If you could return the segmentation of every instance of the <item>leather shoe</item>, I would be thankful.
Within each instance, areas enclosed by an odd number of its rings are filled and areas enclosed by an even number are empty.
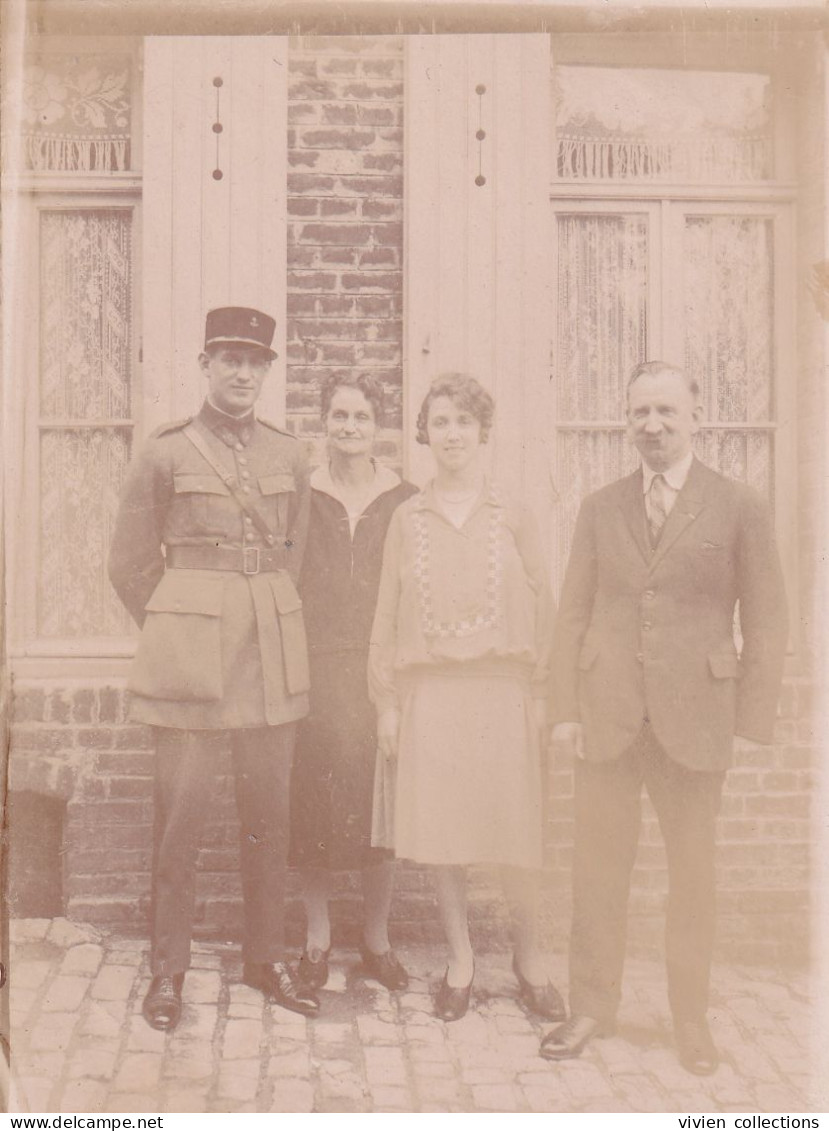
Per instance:
[[[245,984],[261,991],[267,999],[289,1010],[308,1016],[315,1016],[319,1011],[319,1000],[313,992],[296,981],[289,965],[283,961],[273,963],[244,963],[242,980]]]
[[[585,1015],[573,1015],[566,1022],[554,1029],[543,1038],[540,1048],[540,1054],[543,1058],[551,1060],[561,1060],[575,1058],[579,1056],[592,1038],[609,1035],[610,1027],[604,1025],[596,1019]]]
[[[458,1020],[466,1014],[469,1006],[472,982],[474,978],[474,967],[472,978],[466,987],[453,987],[448,984],[448,967],[436,996],[434,1010],[436,1016],[446,1022]]]
[[[306,948],[301,955],[297,971],[297,980],[304,986],[314,990],[322,989],[327,982],[329,975],[329,968],[328,961],[331,951],[331,946],[324,951],[317,947]]]
[[[566,1017],[566,1010],[562,997],[549,979],[544,986],[537,986],[530,983],[522,974],[518,965],[517,957],[513,956],[512,968],[520,988],[520,999],[528,1010],[548,1020],[555,1021],[563,1021]]]
[[[719,1055],[705,1019],[693,1021],[674,1021],[674,1033],[679,1061],[683,1068],[696,1075],[712,1075],[719,1065]]]
[[[361,958],[366,971],[369,975],[390,990],[403,990],[407,988],[409,980],[407,972],[392,949],[387,950],[384,954],[378,955],[371,951],[363,944],[360,948]]]
[[[142,1006],[142,1012],[145,1019],[152,1028],[161,1031],[170,1031],[175,1028],[181,1018],[184,972],[172,975],[153,976]]]

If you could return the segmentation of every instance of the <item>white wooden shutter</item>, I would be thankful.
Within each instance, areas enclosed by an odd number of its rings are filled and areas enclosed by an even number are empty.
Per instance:
[[[480,379],[496,397],[496,426],[491,440],[493,472],[507,487],[533,499],[540,519],[547,516],[550,495],[545,446],[547,428],[551,322],[550,309],[549,174],[551,139],[549,36],[523,35],[412,36],[407,40],[406,115],[405,443],[407,473],[420,483],[432,472],[429,453],[415,442],[415,419],[430,380],[443,370],[465,370]]]
[[[277,324],[274,346],[278,354],[259,403],[263,416],[284,418],[286,274],[287,40],[281,37],[198,37],[149,37],[145,40],[143,294],[143,392],[145,429],[197,410],[204,395],[204,380],[196,362],[203,343],[205,311],[219,305],[248,305],[275,316]],[[218,120],[222,132],[213,131]]]

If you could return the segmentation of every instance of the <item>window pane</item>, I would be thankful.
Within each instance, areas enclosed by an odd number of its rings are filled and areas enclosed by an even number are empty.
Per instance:
[[[77,637],[127,634],[130,621],[109,583],[105,568],[121,487],[129,458],[129,429],[86,429],[78,430],[50,430],[42,432],[40,455],[41,500],[40,525],[40,562],[38,595],[39,635],[47,637]]]
[[[614,215],[558,215],[557,368],[559,379],[558,420],[624,420],[625,383],[633,367],[646,357],[647,346],[648,248],[648,216],[640,214]]]
[[[685,368],[701,383],[705,420],[750,423],[768,421],[772,418],[773,370],[773,222],[765,218],[742,216],[686,216],[682,257],[684,281]]]
[[[131,274],[132,213],[127,210],[56,210],[41,212],[41,322],[40,327],[41,419],[64,418],[91,420],[122,419],[130,416],[131,319],[132,315]]]
[[[555,68],[557,112],[556,148],[558,176],[565,179],[696,182],[751,181],[772,177],[771,81],[768,75],[725,72],[565,65]]]

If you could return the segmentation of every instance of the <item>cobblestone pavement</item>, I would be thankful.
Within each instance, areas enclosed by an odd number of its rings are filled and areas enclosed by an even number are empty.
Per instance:
[[[139,1013],[149,979],[145,946],[138,940],[103,935],[92,928],[58,919],[14,921],[11,925],[12,1110],[57,1113],[180,1112],[688,1112],[799,1113],[826,1109],[810,1085],[808,1042],[811,1022],[807,976],[755,968],[716,967],[710,1021],[725,1060],[714,1077],[698,1078],[680,1069],[673,1051],[660,963],[629,960],[618,1035],[592,1044],[580,1059],[553,1066],[538,1057],[539,1038],[550,1026],[528,1016],[518,1002],[507,954],[479,956],[471,1011],[464,1019],[447,1025],[432,1016],[430,995],[444,970],[440,947],[405,948],[405,959],[413,978],[408,992],[394,995],[361,975],[357,954],[336,950],[320,1017],[311,1021],[264,1002],[260,994],[238,983],[241,970],[237,949],[219,944],[197,944],[185,983],[183,1020],[172,1035],[154,1032]],[[556,955],[552,973],[565,985],[565,959]]]

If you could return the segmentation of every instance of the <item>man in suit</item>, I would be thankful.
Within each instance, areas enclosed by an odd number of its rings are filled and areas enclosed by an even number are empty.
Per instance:
[[[693,1073],[710,1074],[720,1059],[706,1023],[714,926],[714,855],[716,819],[735,734],[760,743],[771,743],[786,640],[785,596],[768,507],[753,490],[716,473],[695,459],[690,448],[702,414],[697,383],[677,368],[655,360],[636,367],[628,383],[628,434],[643,459],[640,469],[587,497],[580,509],[564,585],[557,629],[554,741],[568,745],[575,756],[574,906],[570,945],[570,1019],[544,1037],[541,1055],[554,1060],[577,1056],[592,1038],[612,1031],[620,1001],[629,885],[638,843],[642,784],[646,784],[665,841],[669,882],[666,936],[668,994],[680,1064]],[[738,602],[742,649],[735,647],[734,620]]]
[[[154,1029],[172,1030],[180,1019],[184,973],[188,969],[195,900],[196,860],[205,813],[211,808],[217,763],[228,742],[232,753],[240,828],[240,856],[244,905],[243,980],[289,1010],[316,1014],[319,1000],[297,982],[285,960],[283,912],[285,894],[290,775],[296,722],[308,711],[308,664],[301,606],[295,586],[303,555],[309,503],[307,461],[297,439],[254,415],[254,407],[275,354],[271,347],[275,324],[271,317],[251,308],[227,307],[209,311],[200,365],[207,382],[207,397],[198,415],[163,426],[152,435],[128,472],[108,562],[112,584],[143,632],[129,679],[132,719],[153,726],[156,738],[154,851],[152,881],[152,979],[142,1010]]]

